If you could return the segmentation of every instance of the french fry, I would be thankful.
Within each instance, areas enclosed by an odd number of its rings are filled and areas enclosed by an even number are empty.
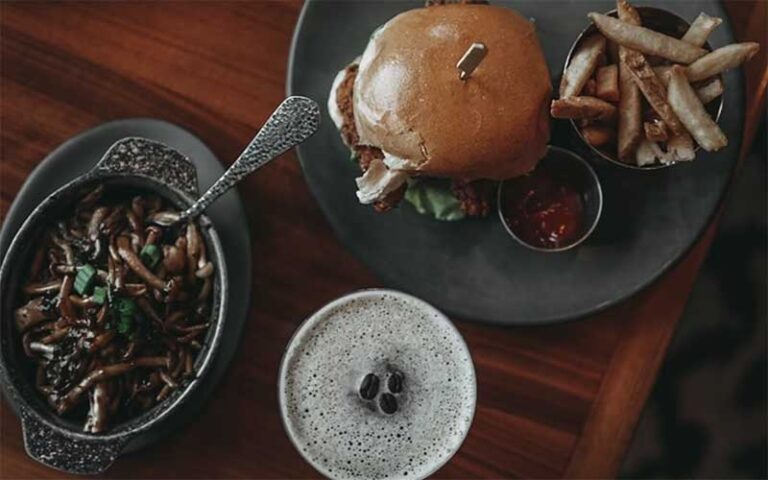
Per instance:
[[[662,150],[658,143],[645,139],[643,139],[637,149],[635,160],[638,166],[652,165],[658,162],[666,164],[669,164],[681,161],[691,161],[695,159],[695,152],[693,140],[689,134],[686,133],[682,135],[671,137],[667,142],[667,147],[666,151]]]
[[[714,78],[703,85],[696,88],[696,94],[704,105],[706,105],[719,97],[723,94],[724,90],[723,82],[718,78]]]
[[[653,142],[660,142],[667,141],[669,137],[668,134],[666,124],[660,120],[645,122],[644,124],[644,128],[646,139]]]
[[[630,4],[627,0],[617,0],[617,12],[619,20],[628,24],[636,26],[642,26],[641,17],[638,12],[636,8]]]
[[[698,47],[702,47],[706,43],[709,36],[712,32],[716,28],[722,23],[722,19],[717,17],[712,17],[702,12],[699,15],[690,26],[688,30],[681,39],[682,41]]]
[[[668,93],[669,104],[698,144],[706,151],[716,151],[726,146],[728,142],[727,137],[709,115],[686,78],[685,69],[680,66],[674,66],[670,73],[670,81]]]
[[[604,146],[614,140],[616,132],[613,128],[605,125],[590,125],[582,128],[581,132],[586,142],[594,147]]]
[[[626,64],[640,90],[648,102],[666,124],[670,132],[675,135],[680,135],[686,131],[667,101],[667,93],[665,88],[652,69],[648,64],[642,54],[633,50],[627,50],[623,63]]]
[[[687,132],[686,134],[671,137],[667,142],[667,149],[668,155],[671,155],[671,161],[691,161],[695,159],[695,146],[692,138]]]
[[[579,48],[573,56],[562,78],[559,91],[561,98],[576,96],[580,94],[584,86],[592,75],[598,63],[600,57],[604,54],[606,41],[602,35],[594,34],[583,41]]]
[[[619,101],[620,95],[618,83],[618,69],[617,65],[608,65],[597,70],[596,77],[596,89],[595,96],[604,100],[614,102]]]
[[[640,92],[625,64],[620,64],[620,97],[618,107],[618,157],[620,161],[629,162],[633,157],[634,151],[642,138],[642,122],[641,115],[642,101]]]
[[[595,80],[590,78],[586,83],[581,93],[585,96],[595,96],[596,92],[596,82]]]
[[[654,164],[661,160],[664,155],[664,153],[657,144],[646,139],[643,139],[638,146],[636,152],[636,164],[639,166],[645,166]]]
[[[706,79],[729,69],[737,67],[742,63],[750,59],[759,49],[759,43],[747,42],[724,46],[700,58],[688,66],[686,70],[686,74],[689,81],[693,82]]]
[[[584,119],[609,120],[615,117],[616,113],[616,107],[609,103],[594,97],[578,96],[580,97],[566,97],[552,101],[550,110],[551,116],[555,118]]]
[[[663,65],[661,66],[652,67],[654,72],[659,79],[666,88],[669,83],[669,75],[672,65]]]
[[[722,81],[717,76],[709,79],[706,83],[695,88],[697,96],[699,97],[703,104],[707,104],[714,100],[723,94],[724,88]],[[666,88],[669,84],[669,76],[672,66],[673,65],[666,65],[664,66],[654,67],[653,70]]]
[[[646,54],[659,56],[683,64],[690,64],[707,53],[705,49],[690,44],[670,36],[639,26],[633,25],[615,18],[593,12],[588,14],[589,18],[593,21],[599,30],[610,40],[624,46]]]
[[[617,155],[620,161],[630,163],[634,158],[637,147],[642,138],[642,105],[641,94],[635,82],[631,73],[623,60],[629,49],[618,45],[619,67],[619,99],[618,112]],[[626,0],[617,0],[617,7],[619,20],[638,26],[642,23],[639,14]],[[615,41],[610,43],[616,45]]]

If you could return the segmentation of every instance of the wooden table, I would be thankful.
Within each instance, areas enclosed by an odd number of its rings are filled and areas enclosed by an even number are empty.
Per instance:
[[[198,134],[222,160],[232,160],[283,96],[289,42],[301,5],[298,1],[274,3],[265,2],[56,4],[2,2],[2,68],[0,194],[3,216],[31,169],[54,147],[78,132],[108,120],[129,117],[159,117],[184,126]],[[479,383],[479,403],[474,426],[458,455],[438,473],[440,477],[610,477],[616,473],[715,229],[714,224],[687,257],[651,288],[622,305],[583,321],[541,328],[491,328],[456,320],[474,355]],[[352,290],[379,285],[375,278],[338,243],[305,185],[297,160],[291,155],[246,180],[240,189],[251,224],[254,281],[250,319],[238,354],[212,400],[196,420],[161,443],[118,460],[107,476],[126,478],[316,477],[316,472],[300,458],[285,435],[279,416],[275,389],[278,363],[290,335],[304,318],[327,301]],[[61,477],[58,473],[35,463],[24,454],[19,423],[5,402],[0,417],[0,478]],[[748,110],[745,146],[749,144],[760,117],[767,77],[764,52],[748,68]],[[765,39],[766,2],[737,2],[729,6],[740,39]]]

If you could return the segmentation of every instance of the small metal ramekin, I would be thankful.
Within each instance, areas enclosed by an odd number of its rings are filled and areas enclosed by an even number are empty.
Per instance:
[[[601,216],[603,205],[603,196],[600,181],[594,169],[581,157],[569,150],[549,145],[546,155],[541,160],[536,168],[546,168],[554,172],[566,173],[569,180],[573,182],[582,195],[584,206],[584,221],[581,235],[570,244],[555,248],[548,248],[536,246],[528,243],[517,236],[505,219],[503,209],[503,198],[505,185],[516,180],[515,178],[503,181],[499,185],[497,193],[497,211],[501,222],[508,234],[523,246],[535,251],[551,253],[570,250],[581,244],[589,237],[596,227]]]

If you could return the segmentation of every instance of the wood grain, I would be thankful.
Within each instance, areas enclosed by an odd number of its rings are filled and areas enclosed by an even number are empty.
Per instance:
[[[198,134],[222,160],[232,160],[283,97],[289,43],[301,3],[291,2],[40,3],[0,3],[0,214],[3,218],[29,172],[51,150],[72,135],[107,120],[129,117],[159,117],[181,125]],[[651,288],[631,300],[596,317],[556,326],[506,329],[486,327],[455,319],[474,356],[479,384],[479,404],[472,431],[457,456],[439,472],[438,477],[605,477],[614,476],[714,231],[714,224],[686,259]],[[305,478],[318,476],[296,453],[283,431],[278,412],[275,388],[278,362],[291,333],[306,316],[331,299],[355,289],[379,285],[375,278],[338,243],[305,185],[296,159],[290,154],[243,182],[240,189],[251,225],[254,280],[250,318],[237,356],[214,396],[196,420],[153,447],[122,457],[107,474],[115,478]],[[4,402],[0,414],[0,478],[50,478],[63,476],[30,460],[24,453],[18,420]],[[765,4],[758,1],[729,4],[731,16],[749,21],[733,22],[742,37],[763,40],[765,33]],[[757,67],[750,65],[746,138],[749,142],[761,115],[766,74],[764,52]]]

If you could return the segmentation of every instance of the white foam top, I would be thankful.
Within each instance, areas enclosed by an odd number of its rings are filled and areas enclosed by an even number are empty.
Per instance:
[[[301,326],[288,347],[281,367],[279,391],[283,418],[290,437],[303,456],[324,475],[334,478],[424,478],[441,466],[458,450],[470,427],[475,410],[476,390],[474,368],[467,348],[459,333],[441,313],[421,300],[394,291],[372,290],[355,293],[327,305]],[[366,374],[375,373],[381,379],[380,392],[387,392],[386,378],[393,371],[401,371],[405,377],[403,392],[396,395],[399,410],[390,416],[382,413],[375,401],[362,400],[358,388]]]

